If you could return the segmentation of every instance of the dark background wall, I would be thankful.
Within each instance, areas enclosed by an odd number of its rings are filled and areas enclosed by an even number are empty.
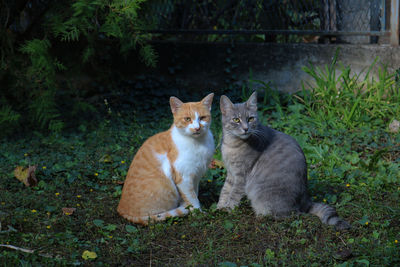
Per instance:
[[[393,72],[400,68],[400,48],[387,45],[367,45],[345,44],[341,45],[327,44],[278,44],[266,43],[248,44],[174,43],[153,43],[159,55],[159,61],[156,68],[147,68],[142,65],[132,66],[129,61],[120,66],[125,76],[130,76],[140,74],[152,74],[163,77],[167,80],[174,80],[183,87],[193,90],[213,90],[233,84],[240,84],[250,78],[270,82],[273,88],[287,92],[292,92],[301,89],[301,81],[311,81],[310,76],[303,71],[302,67],[311,63],[322,68],[330,62],[339,48],[338,60],[345,66],[349,65],[353,73],[365,73],[377,57],[378,61],[374,69],[375,77],[378,67],[387,66],[389,71]]]

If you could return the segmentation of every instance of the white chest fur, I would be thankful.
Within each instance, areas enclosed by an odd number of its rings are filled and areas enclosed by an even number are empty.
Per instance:
[[[213,137],[209,129],[203,136],[196,138],[192,137],[181,134],[175,126],[171,131],[173,141],[178,151],[178,156],[174,164],[175,169],[181,174],[183,179],[194,179],[194,184],[198,185],[200,179],[205,173],[212,158],[215,149]]]

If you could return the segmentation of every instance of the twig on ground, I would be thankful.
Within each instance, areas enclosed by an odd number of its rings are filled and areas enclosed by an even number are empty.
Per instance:
[[[28,253],[34,253],[35,250],[28,249],[17,247],[12,245],[0,244],[0,247],[4,247],[20,251]]]
[[[0,247],[5,247],[11,249],[18,250],[16,251],[21,251],[27,253],[31,253],[31,254],[35,252],[35,250],[23,248],[17,247],[12,245],[4,244],[0,244]],[[38,255],[47,258],[54,258],[53,256],[48,254],[38,253]],[[55,258],[57,258],[61,259],[62,258],[58,256]]]
[[[347,243],[342,239],[343,238],[339,236],[339,238],[346,247],[347,247]]]

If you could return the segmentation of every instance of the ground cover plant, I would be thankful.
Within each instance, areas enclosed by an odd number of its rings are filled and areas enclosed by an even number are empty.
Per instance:
[[[205,212],[196,212],[185,218],[176,218],[146,227],[136,226],[118,216],[116,210],[126,172],[134,154],[146,138],[171,126],[168,99],[172,92],[161,93],[150,90],[127,90],[106,99],[100,121],[46,136],[36,132],[12,139],[4,139],[0,145],[0,262],[2,266],[71,265],[122,265],[195,266],[199,265],[240,266],[303,266],[394,266],[400,264],[400,156],[400,136],[396,123],[400,118],[400,90],[395,76],[380,68],[378,79],[373,80],[368,69],[362,81],[359,74],[352,75],[349,68],[342,66],[340,75],[334,72],[338,65],[335,60],[323,70],[310,65],[303,69],[315,78],[315,84],[304,85],[305,91],[290,95],[273,92],[265,83],[260,90],[260,114],[264,122],[295,137],[305,152],[309,169],[310,193],[316,201],[326,202],[336,207],[340,215],[352,224],[352,229],[341,232],[321,223],[317,217],[306,214],[277,220],[270,217],[256,218],[246,200],[230,214],[216,210],[216,204],[225,176],[218,145],[215,155],[215,164],[200,183],[200,200]],[[36,165],[37,186],[27,187],[15,178],[13,171],[16,166]],[[251,93],[251,85],[261,81],[252,81],[240,91],[228,89],[224,92],[236,101],[243,100]],[[212,130],[218,144],[221,135],[218,101],[214,101]],[[186,101],[198,96],[180,94],[181,99]],[[126,101],[131,97],[133,101],[122,106],[118,99]],[[137,85],[129,82],[129,89]]]

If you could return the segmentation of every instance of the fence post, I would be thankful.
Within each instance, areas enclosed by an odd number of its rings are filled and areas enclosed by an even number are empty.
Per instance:
[[[399,44],[399,2],[400,0],[391,0],[391,5],[390,24],[390,44],[393,46],[398,46]]]

